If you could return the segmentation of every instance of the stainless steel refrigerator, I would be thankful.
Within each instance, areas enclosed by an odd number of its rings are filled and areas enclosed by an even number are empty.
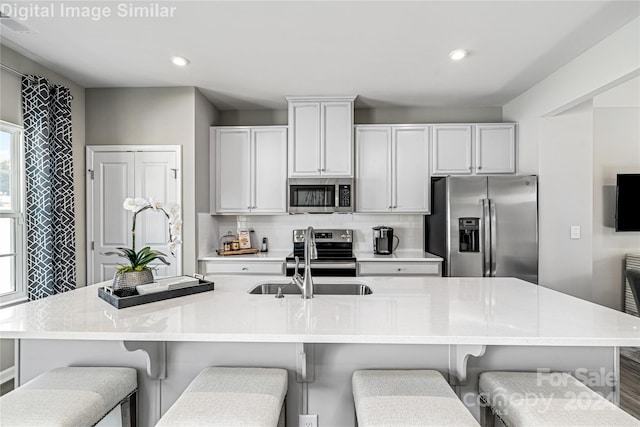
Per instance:
[[[538,283],[538,247],[537,176],[476,176],[454,177],[450,176],[432,181],[432,214],[425,216],[425,251],[444,257],[443,275],[454,277],[515,277],[534,283]]]

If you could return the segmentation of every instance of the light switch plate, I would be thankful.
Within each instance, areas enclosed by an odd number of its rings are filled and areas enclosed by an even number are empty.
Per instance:
[[[581,237],[581,227],[579,226],[571,226],[570,231],[570,238],[573,239],[580,239]]]

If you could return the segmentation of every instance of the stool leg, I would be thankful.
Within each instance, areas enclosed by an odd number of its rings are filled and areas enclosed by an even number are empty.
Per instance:
[[[495,427],[495,417],[489,406],[485,402],[481,402],[480,409],[480,425],[483,427]]]
[[[129,396],[122,401],[120,405],[121,409],[121,423],[123,427],[136,427],[137,423],[137,389]]]

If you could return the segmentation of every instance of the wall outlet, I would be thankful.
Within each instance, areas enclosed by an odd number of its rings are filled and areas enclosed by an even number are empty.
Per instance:
[[[570,229],[570,238],[573,239],[580,239],[581,237],[581,227],[579,226],[571,226]]]
[[[299,427],[318,427],[318,415],[316,414],[310,414],[304,415],[300,414],[299,417]]]

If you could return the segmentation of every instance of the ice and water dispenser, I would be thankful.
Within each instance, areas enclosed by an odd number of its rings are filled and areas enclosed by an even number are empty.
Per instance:
[[[480,218],[464,217],[466,218],[459,218],[459,252],[480,252],[480,235],[479,230]]]

